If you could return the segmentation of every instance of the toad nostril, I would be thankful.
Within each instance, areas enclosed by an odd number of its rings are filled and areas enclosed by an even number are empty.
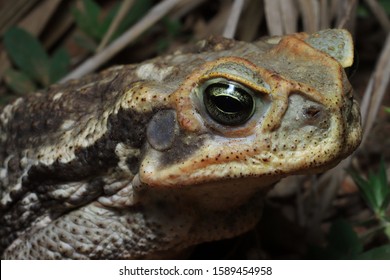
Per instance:
[[[318,119],[321,114],[321,108],[320,108],[316,106],[311,106],[304,108],[303,111],[304,116],[309,119]]]

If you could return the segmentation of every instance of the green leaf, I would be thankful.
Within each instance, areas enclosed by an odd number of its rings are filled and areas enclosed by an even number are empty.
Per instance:
[[[8,88],[9,88],[16,93],[21,94],[26,94],[26,93],[34,91],[36,89],[35,85],[28,76],[23,73],[23,72],[12,69],[7,69],[4,74],[4,80]]]
[[[373,210],[376,215],[380,216],[384,216],[390,202],[390,187],[388,186],[387,179],[385,164],[382,158],[379,170],[377,174],[370,172],[367,180],[363,179],[357,172],[353,170],[349,170],[349,172],[359,188],[362,195],[369,207]]]
[[[379,0],[380,5],[382,6],[388,15],[390,15],[390,2],[387,0]]]
[[[59,48],[53,55],[50,61],[50,82],[53,83],[57,82],[59,80],[67,74],[69,68],[70,62],[70,57],[68,53],[64,48]]]
[[[346,221],[342,220],[335,220],[332,224],[329,232],[327,236],[327,242],[326,247],[311,246],[309,249],[309,253],[308,258],[313,259],[356,259],[358,255],[362,253],[363,249],[362,244],[357,235],[353,229]]]
[[[386,220],[385,225],[384,232],[388,239],[390,240],[390,222],[388,218],[386,219],[385,217],[384,220]]]
[[[83,3],[86,15],[89,17],[88,20],[93,23],[97,23],[98,22],[98,18],[101,12],[101,8],[100,7],[95,1],[91,0],[83,0]]]
[[[368,183],[371,187],[371,192],[374,199],[374,210],[376,213],[380,212],[381,200],[382,202],[381,196],[382,190],[380,183],[379,177],[378,177],[374,174],[370,172],[369,175],[368,179]]]
[[[381,160],[380,167],[378,175],[378,184],[379,184],[378,188],[380,188],[379,195],[379,205],[381,212],[385,213],[389,205],[390,197],[390,187],[388,183],[385,164],[383,158]]]
[[[367,5],[361,4],[359,4],[358,7],[357,12],[358,16],[365,18],[366,18],[373,15],[372,11],[367,8]],[[390,1],[388,0],[379,0],[378,2],[382,7],[385,12],[389,15],[390,15]]]
[[[350,174],[357,185],[362,196],[365,201],[372,211],[376,212],[377,207],[376,202],[376,200],[372,190],[372,185],[359,174],[354,170],[349,168],[348,173]]]
[[[124,19],[122,21],[119,26],[117,31],[114,34],[113,39],[117,38],[119,36],[131,26],[144,16],[150,9],[153,5],[153,1],[151,0],[136,0]]]
[[[102,21],[101,26],[102,30],[101,38],[99,39],[102,39],[108,30],[112,22],[119,11],[120,5],[121,7],[121,2],[117,2],[107,13],[107,14]]]
[[[388,244],[386,245],[380,246],[358,255],[357,259],[364,260],[390,260],[390,244]]]
[[[385,112],[390,113],[390,107],[385,107],[384,111],[385,109]]]
[[[133,5],[124,18],[123,18],[118,27],[110,39],[110,43],[112,41],[121,35],[131,26],[135,23],[146,14],[153,5],[153,2],[150,0],[136,0]],[[113,20],[117,14],[121,6],[119,1],[108,13],[104,20],[102,24],[103,34],[107,32]]]
[[[390,193],[388,193],[383,200],[382,205],[380,207],[383,213],[385,214],[390,204]]]
[[[99,18],[101,13],[101,9],[99,5],[97,5],[94,1],[90,0],[83,0],[83,8],[84,9],[80,10],[76,8],[72,9],[72,14],[75,19],[76,23],[81,30],[88,35],[95,39],[100,40],[104,34],[104,30],[102,30],[102,24]]]
[[[116,3],[113,8],[108,11],[107,15],[103,19],[101,15],[102,13],[100,6],[91,0],[83,0],[83,11],[76,8],[72,9],[72,13],[79,28],[86,34],[98,42],[102,39],[108,30],[113,20],[121,7],[120,2]],[[137,0],[117,28],[110,40],[111,41],[118,37],[130,26],[139,20],[153,5],[153,0]],[[91,45],[88,45],[88,49],[91,49]]]
[[[181,29],[182,29],[182,25],[180,21],[178,20],[172,20],[166,17],[164,18],[163,19],[163,23],[166,27],[168,31],[169,34],[174,37],[178,35],[179,34]]]
[[[168,40],[170,39],[163,37],[165,38],[163,38],[159,40],[155,43],[155,47],[158,53],[161,54],[169,48],[171,41],[172,40]]]
[[[328,248],[339,256],[340,259],[349,259],[353,258],[363,251],[363,247],[356,233],[350,225],[346,221],[342,220],[338,220],[333,222],[328,236]]]
[[[26,74],[33,79],[37,81],[42,85],[46,86],[49,85],[49,58],[46,52],[38,40],[27,32],[22,29],[15,27],[11,27],[4,35],[4,45],[7,52],[15,65]]]

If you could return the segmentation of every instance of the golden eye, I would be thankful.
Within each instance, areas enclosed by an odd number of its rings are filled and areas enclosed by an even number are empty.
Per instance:
[[[207,111],[211,118],[217,122],[224,125],[235,126],[245,123],[254,113],[255,109],[255,100],[253,96],[253,92],[245,87],[233,82],[227,81],[217,81],[211,84],[204,88],[203,95],[204,104]]]

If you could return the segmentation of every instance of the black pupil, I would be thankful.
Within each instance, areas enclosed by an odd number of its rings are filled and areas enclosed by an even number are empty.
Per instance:
[[[241,111],[245,108],[243,108],[243,104],[238,100],[234,98],[227,96],[211,96],[211,100],[217,107],[217,108],[226,113],[236,113]]]
[[[218,82],[210,85],[204,90],[204,100],[205,106],[210,116],[216,121],[222,124],[229,125],[238,125],[243,123],[250,118],[254,110],[254,99],[247,89],[235,84],[223,83]]]

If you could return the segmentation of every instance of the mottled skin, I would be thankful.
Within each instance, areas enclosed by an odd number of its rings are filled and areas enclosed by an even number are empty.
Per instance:
[[[352,90],[343,68],[351,66],[353,58],[353,44],[348,32],[340,30],[327,30],[310,36],[303,33],[251,43],[222,39],[201,42],[189,50],[150,60],[142,64],[114,67],[100,73],[49,88],[46,92],[39,92],[17,100],[3,109],[0,115],[0,252],[3,259],[115,259],[168,257],[192,245],[207,241],[232,237],[251,229],[260,218],[264,195],[274,183],[286,176],[294,174],[310,174],[331,168],[348,155],[359,145],[361,134],[359,110],[352,96]],[[203,101],[203,90],[208,83],[222,78],[243,85],[253,93],[256,106],[253,116],[240,125],[220,124],[210,116]]]

